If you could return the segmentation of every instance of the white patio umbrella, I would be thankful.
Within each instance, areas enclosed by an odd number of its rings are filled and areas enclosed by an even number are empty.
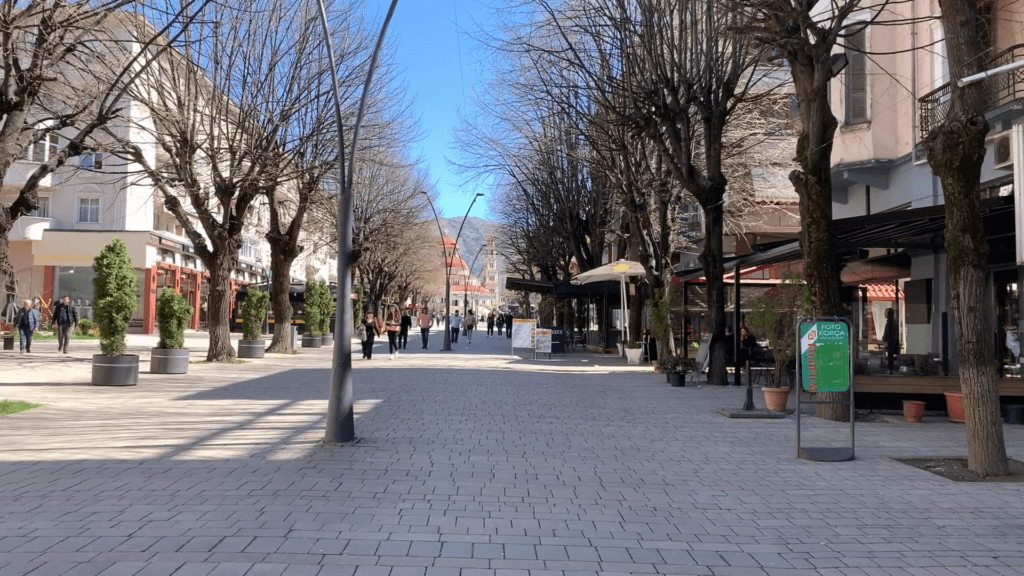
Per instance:
[[[571,281],[576,284],[582,284],[612,280],[619,280],[620,282],[623,311],[623,323],[625,328],[626,342],[630,340],[626,294],[625,285],[627,277],[633,277],[644,276],[646,273],[642,265],[638,262],[626,260],[619,260],[612,263],[606,264],[575,276]]]

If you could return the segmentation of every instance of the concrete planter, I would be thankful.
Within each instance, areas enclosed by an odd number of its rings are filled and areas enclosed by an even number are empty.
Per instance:
[[[187,373],[189,364],[189,350],[184,348],[174,349],[169,349],[153,348],[151,351],[150,373],[157,374],[183,374]]]
[[[321,345],[325,347],[333,345],[334,340],[333,333],[329,332],[324,332],[326,333],[321,334]]]
[[[91,384],[99,386],[132,386],[137,384],[139,369],[139,355],[132,355],[110,356],[96,353],[93,357]]]
[[[246,340],[239,340],[237,352],[237,358],[263,358],[265,353],[265,339],[250,340]]]
[[[625,353],[627,360],[628,364],[633,364],[637,365],[640,364],[642,355],[642,348],[625,348]]]
[[[321,334],[314,334],[306,333],[302,335],[302,339],[301,346],[304,348],[320,348],[322,342],[321,338]]]

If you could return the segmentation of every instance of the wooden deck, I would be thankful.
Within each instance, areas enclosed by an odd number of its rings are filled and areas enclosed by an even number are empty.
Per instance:
[[[859,393],[941,394],[947,391],[960,391],[960,382],[958,377],[887,375],[872,376],[854,375],[854,392]],[[1024,396],[1024,378],[999,378],[997,382],[1000,396]]]

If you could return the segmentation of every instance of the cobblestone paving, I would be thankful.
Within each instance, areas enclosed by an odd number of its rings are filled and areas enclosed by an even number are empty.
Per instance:
[[[1024,486],[1017,484],[958,484],[893,461],[892,456],[965,455],[964,427],[930,416],[917,425],[895,421],[857,424],[857,461],[819,464],[795,459],[795,420],[729,420],[714,410],[743,402],[736,388],[668,387],[664,377],[611,358],[578,352],[550,361],[510,357],[508,340],[475,335],[472,345],[461,340],[453,353],[439,354],[440,333],[434,332],[429,351],[421,351],[418,335],[395,361],[388,358],[386,341],[378,344],[373,361],[354,361],[358,444],[338,448],[316,444],[323,433],[330,350],[311,350],[230,366],[195,364],[185,376],[142,375],[136,388],[89,387],[89,344],[67,357],[46,351],[28,357],[3,352],[0,397],[41,402],[45,407],[0,419],[0,575],[114,575],[575,576],[641,574],[1024,575]],[[846,426],[808,418],[805,441],[842,446]],[[1024,426],[1005,427],[1010,456],[1024,460]]]

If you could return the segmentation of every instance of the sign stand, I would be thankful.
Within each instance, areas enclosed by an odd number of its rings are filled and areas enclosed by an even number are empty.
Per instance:
[[[547,354],[548,359],[551,359],[552,343],[552,330],[537,328],[535,331],[535,341],[536,345],[534,351],[534,358],[536,359],[538,354]]]
[[[798,458],[823,462],[837,462],[853,460],[855,456],[855,425],[852,359],[852,333],[850,321],[846,318],[831,317],[827,318],[801,318],[797,328],[797,349],[799,354],[797,364],[797,393],[796,416],[797,424],[796,441]],[[801,443],[801,404],[839,404],[849,406],[849,425],[850,447],[803,447]],[[847,401],[800,401],[804,392],[848,392]]]

